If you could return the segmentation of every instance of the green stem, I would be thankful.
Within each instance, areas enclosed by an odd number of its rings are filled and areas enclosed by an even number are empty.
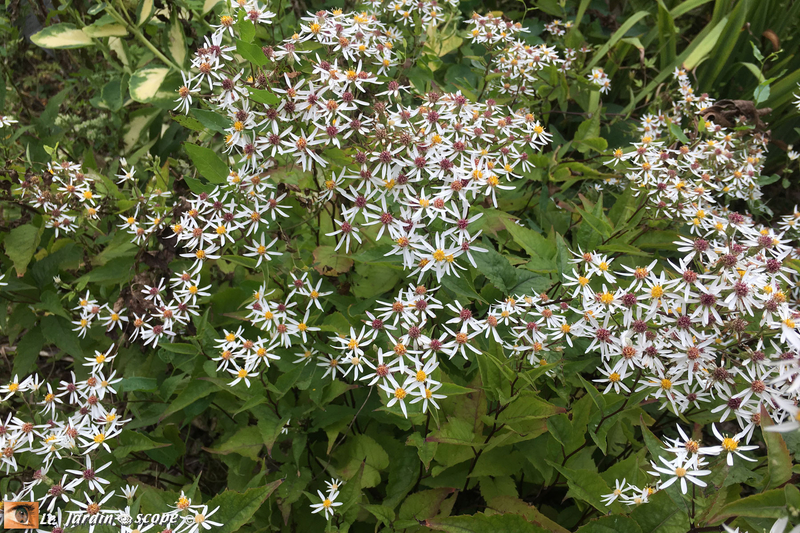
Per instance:
[[[125,20],[112,6],[107,6],[107,12],[119,23],[125,25],[130,32],[147,48],[159,59],[164,63],[179,72],[183,70],[176,64],[161,52],[143,35],[139,29]]]

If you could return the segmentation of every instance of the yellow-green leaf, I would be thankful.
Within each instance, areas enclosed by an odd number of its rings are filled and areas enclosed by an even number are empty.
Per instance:
[[[154,12],[154,0],[140,0],[138,4],[137,13],[137,26],[141,26],[150,20]]]
[[[146,67],[136,71],[131,77],[129,84],[129,88],[131,97],[138,102],[147,103],[156,99],[160,88],[169,73],[170,69],[165,67]]]
[[[77,28],[72,24],[66,23],[60,23],[48,27],[31,36],[31,40],[37,45],[43,48],[56,49],[76,48],[85,47],[93,44],[92,38],[81,29]]]
[[[116,37],[121,37],[126,36],[128,32],[124,25],[116,24],[107,24],[97,25],[93,24],[84,28],[83,27],[83,32],[91,38],[99,38],[115,36]]]
[[[171,17],[169,33],[169,51],[176,64],[180,66],[184,65],[186,59],[187,49],[186,42],[182,26],[179,20],[176,12],[174,12]]]

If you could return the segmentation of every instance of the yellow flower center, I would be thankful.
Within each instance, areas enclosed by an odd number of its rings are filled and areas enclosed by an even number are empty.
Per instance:
[[[662,297],[664,291],[661,285],[656,285],[651,288],[651,297],[654,298],[658,298]]]
[[[732,438],[728,437],[728,438],[723,439],[722,446],[725,451],[731,452],[735,451],[738,447],[738,441]]]

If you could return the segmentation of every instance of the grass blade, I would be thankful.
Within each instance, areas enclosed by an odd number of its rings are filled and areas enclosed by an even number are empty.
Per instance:
[[[727,22],[713,50],[709,56],[710,61],[704,66],[703,73],[699,80],[698,86],[699,90],[710,90],[711,86],[721,73],[728,65],[729,59],[740,38],[746,19],[749,10],[750,0],[739,0],[739,2],[730,14]]]
[[[587,66],[585,70],[587,71],[594,67],[600,60],[604,59],[609,51],[619,40],[623,38],[628,31],[642,18],[651,14],[647,11],[639,11],[629,18],[611,37],[608,42],[601,47],[594,55],[593,59]]]

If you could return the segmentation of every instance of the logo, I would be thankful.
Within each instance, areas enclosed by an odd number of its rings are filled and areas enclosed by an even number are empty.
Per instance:
[[[6,529],[36,529],[39,525],[39,502],[9,502],[7,501],[3,503],[3,527]]]

